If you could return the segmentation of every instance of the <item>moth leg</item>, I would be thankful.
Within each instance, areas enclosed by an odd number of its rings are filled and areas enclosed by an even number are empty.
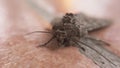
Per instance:
[[[36,46],[39,47],[45,46],[52,41],[55,37],[52,37],[50,40],[45,43],[41,45]]]
[[[101,44],[104,45],[110,46],[110,44],[104,41],[97,38],[95,38],[91,36],[87,36],[84,38],[90,39],[94,41],[95,41],[96,44],[101,45]]]

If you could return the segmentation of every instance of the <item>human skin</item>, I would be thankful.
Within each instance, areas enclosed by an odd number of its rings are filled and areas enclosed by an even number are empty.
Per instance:
[[[8,1],[9,0],[5,0],[0,2],[0,5],[3,9],[4,7],[3,12],[0,12],[0,15],[2,15],[0,21],[0,26],[4,26],[5,27],[0,27],[1,32],[0,33],[1,36],[0,41],[1,39],[0,46],[0,68],[100,68],[94,64],[91,59],[88,58],[79,52],[78,48],[72,47],[61,48],[57,50],[49,50],[48,48],[42,47],[36,47],[37,45],[42,44],[48,40],[50,36],[47,34],[42,34],[44,33],[38,34],[25,35],[30,32],[32,32],[38,30],[51,30],[51,26],[52,27],[48,22],[49,21],[44,20],[38,13],[34,11],[29,7],[21,0],[21,1],[12,0]],[[99,37],[102,36],[101,40],[102,39],[103,39],[109,42],[112,41],[110,44],[112,44],[111,46],[111,51],[118,51],[118,53],[120,53],[119,50],[113,49],[112,48],[117,48],[119,44],[118,41],[111,40],[113,39],[118,36],[114,35],[114,34],[108,35],[111,31],[111,28],[113,31],[120,26],[117,25],[116,22],[113,28],[113,26],[112,26],[104,31],[100,32]],[[113,38],[111,39],[111,35],[112,35]],[[50,45],[54,45],[56,44],[52,44]],[[117,44],[116,45],[116,46],[113,45]]]

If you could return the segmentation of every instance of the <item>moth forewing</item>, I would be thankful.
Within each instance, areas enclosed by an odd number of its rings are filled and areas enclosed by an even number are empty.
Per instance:
[[[79,49],[81,53],[82,53],[91,59],[99,66],[102,68],[120,68],[120,57],[117,56],[103,47],[102,48],[101,42],[98,46],[99,40],[96,45],[96,41],[92,40],[88,38],[83,38],[78,41],[80,42],[77,42],[78,44],[79,45],[86,50],[84,51],[81,49]]]
[[[78,13],[80,14],[76,14],[75,16],[79,23],[77,24],[84,24],[84,25],[89,32],[92,31],[102,28],[106,27],[110,25],[111,25],[111,23],[112,21],[107,19],[97,18],[88,16],[82,13]]]

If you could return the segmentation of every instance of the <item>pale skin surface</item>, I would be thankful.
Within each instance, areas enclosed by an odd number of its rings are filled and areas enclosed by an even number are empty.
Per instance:
[[[51,29],[51,25],[46,21],[38,14],[27,6],[24,2],[20,1],[13,0],[9,1],[7,0],[3,0],[5,1],[0,1],[0,6],[5,9],[4,10],[3,13],[1,10],[0,15],[0,26],[3,26],[1,27],[0,28],[1,32],[0,33],[1,36],[0,41],[1,39],[0,46],[0,68],[100,68],[94,64],[90,59],[81,54],[80,53],[77,48],[73,47],[62,48],[55,51],[52,51],[46,48],[37,48],[36,46],[39,44],[41,44],[47,40],[49,35],[45,34],[33,34],[29,36],[25,36],[26,33],[38,30],[49,30]],[[114,26],[107,29],[108,30],[103,31],[98,35],[103,37],[101,38],[109,42],[111,42],[111,50],[115,52],[120,55],[120,50],[119,50],[117,45],[119,45],[118,41],[113,40],[111,39],[118,37],[115,35],[114,37],[114,34],[108,35],[111,30],[111,28],[114,33],[115,29],[120,26],[114,27],[117,25],[114,25]],[[51,45],[56,45],[54,44],[53,44]],[[112,37],[114,38],[111,38]],[[117,46],[114,46],[115,45]]]

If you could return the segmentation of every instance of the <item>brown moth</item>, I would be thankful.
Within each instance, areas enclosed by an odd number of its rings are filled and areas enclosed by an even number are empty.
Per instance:
[[[88,37],[94,39],[88,35],[88,32],[94,31],[94,30],[102,28],[107,26],[110,25],[110,22],[106,20],[97,19],[89,17],[81,13],[82,14],[78,14],[66,13],[65,17],[64,15],[63,18],[56,19],[53,21],[52,22],[52,26],[53,26],[51,31],[47,32],[47,30],[46,33],[52,33],[50,34],[54,36],[49,40],[49,41],[42,45],[38,45],[41,46],[47,46],[47,45],[51,40],[56,39],[56,40],[59,44],[58,43],[59,47],[69,46],[73,44],[75,40],[81,40],[79,39]],[[104,43],[106,43],[101,40],[99,40],[100,42]],[[45,32],[45,31],[41,31],[44,32]]]
[[[50,31],[35,31],[31,33],[33,33],[37,32],[44,33],[48,33],[52,35],[52,38],[42,45],[37,46],[40,47],[49,47],[55,49],[57,49],[61,47],[67,47],[73,45],[71,46],[75,46],[78,47],[81,53],[85,54],[85,55],[93,60],[95,64],[96,64],[101,68],[120,68],[120,58],[104,48],[104,47],[101,46],[104,45],[109,45],[109,44],[101,40],[95,38],[89,35],[89,32],[109,26],[111,23],[110,21],[102,19],[92,18],[94,17],[89,17],[82,13],[76,14],[71,13],[67,13],[61,18],[57,18],[54,20],[53,20],[51,24],[52,24],[52,30]],[[53,46],[47,45],[53,40],[54,40],[55,38],[56,42],[57,40],[58,46]],[[30,32],[29,34],[31,34]]]

